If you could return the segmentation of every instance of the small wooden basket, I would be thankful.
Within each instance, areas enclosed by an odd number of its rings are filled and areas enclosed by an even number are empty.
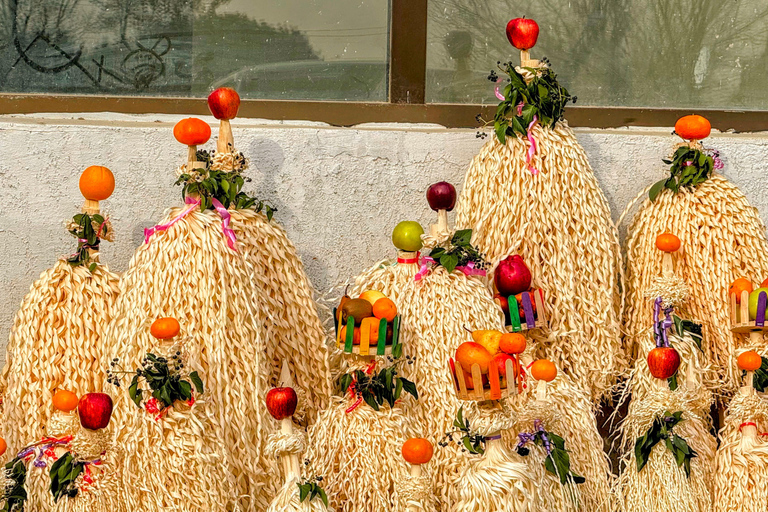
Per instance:
[[[451,358],[449,362],[449,370],[459,399],[469,401],[479,401],[498,400],[518,393],[513,361],[507,360],[505,365],[507,376],[513,376],[511,381],[507,378],[506,386],[503,386],[505,380],[499,373],[497,366],[493,363],[489,366],[488,379],[488,387],[484,386],[479,364],[473,364],[467,373],[471,374],[471,383],[474,389],[468,389],[465,379],[465,372],[460,363]]]
[[[548,314],[544,300],[543,290],[537,288],[531,292],[523,292],[521,298],[526,322],[521,320],[518,309],[518,303],[515,296],[508,297],[509,313],[510,324],[506,326],[507,332],[519,332],[535,328],[542,328],[548,326]],[[495,299],[497,304],[501,305],[499,300]],[[528,319],[534,319],[532,324]],[[534,314],[534,304],[536,309]]]
[[[749,293],[745,289],[741,295],[740,304],[736,304],[736,293],[730,293],[730,311],[731,331],[735,333],[747,333],[757,331],[764,331],[768,330],[765,320],[766,307],[768,303],[768,294],[761,292],[758,297],[756,315],[756,320],[750,320],[749,309]]]
[[[391,323],[383,319],[380,320],[373,317],[363,319],[360,328],[360,345],[353,344],[355,320],[351,315],[347,317],[346,327],[347,327],[345,339],[341,339],[341,334],[343,325],[340,319],[335,325],[337,347],[346,353],[364,356],[382,356],[392,354],[393,350],[399,343],[399,329],[401,317],[398,314]],[[379,321],[379,328],[378,341],[376,345],[371,346],[370,323],[375,321]],[[387,344],[386,335],[389,325],[392,325],[392,339],[391,344]],[[339,318],[337,314],[337,308],[333,309],[334,318]]]

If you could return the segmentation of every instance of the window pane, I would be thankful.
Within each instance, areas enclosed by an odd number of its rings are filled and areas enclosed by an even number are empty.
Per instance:
[[[244,98],[387,101],[388,0],[0,0],[0,92],[23,92],[171,96],[205,96],[212,88],[223,85],[234,86]]]
[[[579,100],[579,105],[618,106],[737,108],[768,109],[768,1],[755,0],[429,0],[427,102],[496,103],[492,85],[485,79],[498,60],[519,62],[519,52],[510,45],[505,36],[506,21],[524,15],[537,21],[541,29],[537,46],[531,52],[532,58],[548,57],[561,81]]]

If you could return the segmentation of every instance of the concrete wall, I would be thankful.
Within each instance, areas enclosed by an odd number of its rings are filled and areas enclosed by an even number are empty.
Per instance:
[[[426,226],[434,217],[423,196],[429,183],[445,179],[460,187],[467,164],[483,143],[472,130],[451,130],[429,125],[369,125],[353,128],[336,128],[318,124],[237,120],[234,124],[236,146],[250,157],[252,182],[246,186],[259,197],[272,200],[279,210],[275,217],[285,227],[300,252],[313,283],[321,290],[343,281],[378,260],[395,254],[389,238],[393,226],[402,219],[419,220]],[[115,270],[124,271],[135,248],[143,242],[143,229],[159,221],[165,208],[181,203],[180,188],[173,186],[175,169],[187,153],[173,138],[171,129],[178,117],[101,114],[97,115],[66,115],[0,116],[0,188],[3,206],[0,213],[0,347],[5,345],[15,310],[32,282],[59,257],[72,252],[76,242],[64,231],[64,221],[71,218],[82,202],[77,185],[80,172],[89,165],[107,165],[117,177],[117,191],[103,204],[116,229],[117,241],[103,244],[102,259]],[[678,140],[666,129],[577,130],[578,137],[587,152],[617,220],[626,205],[649,184],[665,176],[661,160]],[[768,221],[768,180],[764,163],[768,158],[768,134],[719,134],[708,140],[708,146],[721,150],[726,175],[741,187]]]

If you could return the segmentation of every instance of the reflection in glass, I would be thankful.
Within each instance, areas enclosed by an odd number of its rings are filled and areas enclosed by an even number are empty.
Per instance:
[[[234,86],[244,98],[311,99],[385,101],[387,96],[388,27],[389,0],[0,0],[0,92],[36,92],[90,94],[176,96],[205,96],[213,88],[223,85]]]
[[[533,58],[548,57],[561,82],[579,98],[579,104],[606,106],[691,107],[768,109],[768,89],[764,85],[768,76],[768,2],[761,0],[537,0],[429,0],[427,102],[496,103],[492,85],[485,79],[499,60],[519,62],[519,53],[507,41],[504,29],[508,19],[524,16],[536,19],[541,28],[538,44],[532,51]]]

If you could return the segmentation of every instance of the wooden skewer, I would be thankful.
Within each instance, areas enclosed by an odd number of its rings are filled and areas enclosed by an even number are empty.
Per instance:
[[[284,475],[287,482],[291,477],[300,478],[300,466],[298,454],[292,453],[282,456],[282,460],[284,471]],[[288,365],[285,359],[282,362],[280,381],[281,387],[293,387],[293,382]],[[281,431],[285,434],[293,434],[293,428],[292,417],[281,419]]]
[[[662,276],[667,277],[674,275],[674,267],[672,255],[671,253],[666,252],[663,254],[662,265]]]
[[[543,380],[537,381],[536,394],[536,401],[546,401],[547,397],[547,382]]]
[[[221,119],[217,143],[217,153],[228,153],[233,151],[234,147],[233,133],[232,132],[230,121],[226,119]]]

